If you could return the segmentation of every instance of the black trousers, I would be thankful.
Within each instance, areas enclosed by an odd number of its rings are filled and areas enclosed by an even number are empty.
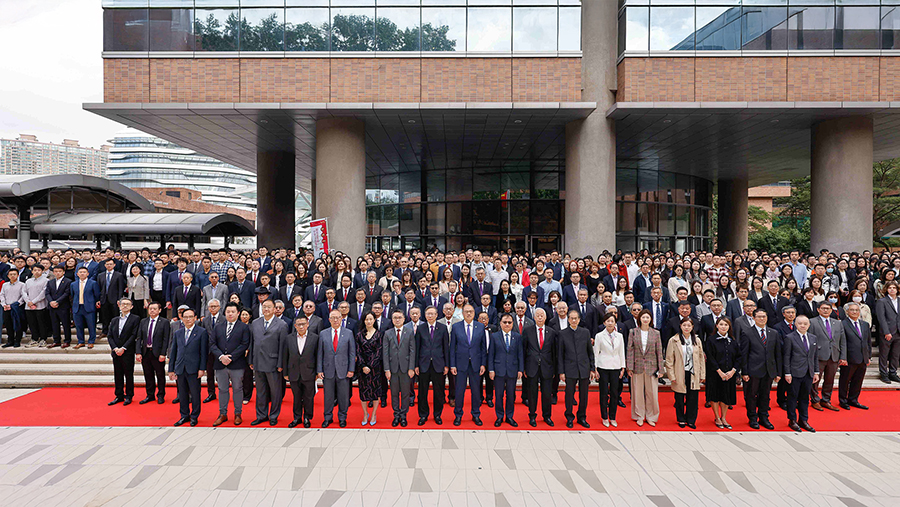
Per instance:
[[[845,366],[839,366],[840,373],[839,382],[839,400],[840,404],[844,405],[848,403],[858,403],[861,390],[867,367],[865,363],[849,364]]]
[[[148,348],[143,348],[141,355],[141,364],[145,381],[145,387],[148,398],[165,399],[166,380],[165,363],[159,361],[159,357],[154,355],[152,349]]]
[[[49,312],[46,308],[39,310],[25,310],[25,316],[32,333],[32,341],[36,343],[47,338],[50,334],[50,323]]]
[[[565,396],[565,402],[566,406],[565,415],[568,422],[574,420],[573,409],[576,403],[575,399],[576,385],[577,383],[578,397],[577,419],[580,420],[586,419],[589,382],[589,378],[577,378],[566,377]]]
[[[444,392],[445,384],[445,377],[442,370],[436,372],[433,368],[429,368],[429,371],[420,371],[418,378],[418,411],[420,418],[428,418],[430,410],[428,400],[429,384],[431,384],[433,392],[432,397],[434,408],[434,417],[441,417],[442,413],[445,396]]]
[[[695,424],[697,419],[699,394],[699,390],[691,390],[690,386],[692,375],[689,371],[685,371],[685,379],[686,393],[675,393],[675,409],[677,422],[684,423]]]
[[[481,375],[481,379],[479,383],[479,391],[481,392],[481,396],[482,402],[488,400],[492,400],[494,396],[494,380],[490,379],[489,373],[486,369],[485,374]]]
[[[209,395],[214,395],[218,392],[216,391],[215,370],[215,366],[217,361],[217,357],[210,353],[207,360],[206,370],[208,374],[206,378],[207,380],[207,391]]]
[[[813,384],[811,376],[807,375],[803,377],[793,377],[791,383],[787,401],[788,407],[787,414],[789,421],[798,422],[808,422],[808,417],[810,393]]]
[[[813,383],[810,392],[811,401],[814,403],[826,402],[831,403],[835,377],[838,370],[839,363],[830,359],[826,361],[819,361],[820,378],[818,382]],[[819,394],[819,383],[822,382],[821,393],[821,397]]]
[[[892,337],[892,340],[888,341],[881,336],[878,337],[879,352],[879,372],[881,376],[886,376],[890,373],[896,373],[900,364],[900,337]]]
[[[18,331],[15,328],[12,312],[15,310],[3,310],[3,323],[7,329],[8,343],[20,346],[23,334],[23,329],[25,326],[25,322],[20,322]]]
[[[61,336],[64,336],[66,345],[71,343],[71,319],[72,311],[70,306],[59,306],[58,308],[49,308],[50,322],[50,327],[53,338],[58,345],[63,343]],[[62,335],[60,332],[60,326],[62,329]]]
[[[307,419],[312,420],[314,415],[314,398],[316,386],[316,381],[312,380],[307,382],[302,381],[298,377],[298,381],[290,381],[290,387],[293,397],[293,420],[300,421]]]
[[[770,390],[771,388],[772,378],[768,377],[755,377],[751,376],[749,381],[743,383],[743,389],[748,419],[750,422],[769,421],[769,416]],[[788,398],[788,409],[790,410],[790,401]]]
[[[118,314],[118,310],[115,303],[103,302],[100,308],[100,316],[102,328],[102,333],[108,336],[110,320]]]
[[[116,398],[129,399],[133,398],[134,392],[134,369],[135,355],[133,350],[126,349],[120,357],[113,351],[112,356],[114,368],[115,392]]]
[[[542,413],[542,417],[546,419],[551,417],[552,407],[552,391],[554,382],[553,379],[559,377],[524,377],[523,382],[523,389],[528,391],[527,398],[530,418],[536,418],[537,407],[538,403],[538,390],[540,390],[540,398]]]
[[[161,306],[161,315],[165,317],[166,315],[166,305],[165,296],[163,291],[155,291],[151,289],[150,292],[150,297],[151,301],[158,302]]]
[[[600,410],[602,419],[610,419],[615,420],[618,406],[617,404],[620,396],[619,386],[620,380],[619,376],[621,369],[605,369],[597,368],[599,375]]]
[[[185,373],[176,377],[176,384],[179,394],[179,401],[181,418],[190,418],[190,420],[195,421],[199,418],[202,403],[201,396],[201,382],[196,373]]]
[[[447,378],[448,376],[448,400],[455,400],[456,375],[452,374],[453,373],[448,373]]]
[[[242,383],[243,395],[243,400],[246,401],[252,397],[253,393],[254,385],[253,370],[246,366],[244,372]]]
[[[777,384],[776,397],[776,401],[779,406],[786,406],[789,387],[789,385],[785,379],[781,378]]]

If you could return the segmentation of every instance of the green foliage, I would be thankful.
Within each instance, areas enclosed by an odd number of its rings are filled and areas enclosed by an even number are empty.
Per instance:
[[[773,219],[773,215],[760,207],[750,205],[752,206],[748,206],[748,227],[750,235],[768,230],[769,224]]]
[[[794,249],[798,249],[802,251],[809,251],[810,243],[810,232],[809,221],[804,221],[799,228],[792,225],[775,226],[771,229],[763,229],[750,234],[748,245],[750,249],[764,250],[771,252],[785,252]]]
[[[897,191],[900,187],[900,159],[892,159],[881,162],[875,163],[873,167],[873,219],[874,231],[876,235],[875,240],[885,246],[890,246],[891,241],[886,241],[877,237],[880,230],[892,223],[900,220],[900,196]]]

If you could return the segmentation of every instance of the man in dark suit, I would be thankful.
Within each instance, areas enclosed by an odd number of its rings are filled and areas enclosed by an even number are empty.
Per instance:
[[[470,301],[476,306],[483,302],[482,296],[486,294],[492,297],[492,285],[486,278],[486,273],[484,268],[476,268],[476,279],[469,284],[469,290],[472,295],[473,293],[474,300]],[[487,306],[491,306],[491,301],[489,301]]]
[[[342,320],[342,327],[343,327],[351,331],[355,335],[357,328],[358,322],[349,316],[350,306],[347,301],[343,301],[338,304],[338,311],[340,312]]]
[[[612,262],[609,267],[609,274],[603,277],[602,284],[603,282],[604,286],[608,291],[613,292],[617,291],[618,287],[618,279],[621,278],[618,271],[618,265]]]
[[[784,338],[783,360],[784,376],[790,386],[787,404],[788,408],[787,412],[790,428],[797,432],[804,430],[810,432],[816,432],[808,423],[809,396],[812,385],[819,380],[819,365],[817,345],[817,337],[809,331],[810,324],[808,317],[801,316],[796,319],[797,330]]]
[[[643,304],[643,308],[649,310],[653,318],[652,327],[662,332],[669,317],[669,306],[662,298],[662,292],[660,288],[655,287],[650,291],[651,295],[651,300]],[[667,337],[662,340],[667,342]]]
[[[364,291],[366,304],[371,305],[377,301],[381,301],[381,295],[384,290],[377,282],[377,274],[373,271],[369,271],[366,275],[366,284],[359,288]]]
[[[741,358],[744,396],[751,428],[758,429],[762,426],[767,429],[775,429],[769,419],[769,402],[771,385],[773,378],[777,382],[780,378],[782,370],[781,362],[783,358],[780,342],[780,335],[772,328],[767,326],[767,312],[761,308],[757,308],[754,312],[754,325],[745,329],[740,339]],[[749,300],[745,304],[745,309],[754,303]]]
[[[436,424],[441,425],[444,399],[445,376],[449,371],[449,342],[450,338],[447,326],[437,322],[438,312],[437,308],[429,306],[425,312],[425,323],[421,324],[416,331],[415,338],[415,349],[417,353],[415,371],[418,376],[418,398],[419,426],[424,425],[428,418],[430,410],[428,401],[429,383],[433,391],[432,397],[434,408],[434,419]]]
[[[529,410],[529,425],[536,428],[536,417],[539,386],[543,421],[551,427],[554,425],[551,417],[553,380],[557,375],[557,332],[546,325],[546,312],[540,308],[535,311],[535,324],[524,329],[523,340],[525,368],[523,374],[523,388],[528,391],[527,398]]]
[[[125,294],[126,282],[125,277],[120,273],[115,270],[115,260],[110,258],[105,261],[106,270],[97,275],[97,280],[100,287],[101,294],[100,299],[101,304],[100,309],[100,317],[103,335],[109,335],[109,325],[112,318],[118,313],[117,303]]]
[[[535,320],[535,313],[538,308],[544,309],[539,303],[539,297],[537,292],[532,292],[526,297],[527,301],[526,305],[525,316],[529,319],[533,321]],[[546,310],[545,313],[546,316]]]
[[[329,318],[331,311],[337,310],[339,302],[335,297],[335,290],[331,288],[327,288],[325,291],[325,300],[317,305],[317,315],[324,320]]]
[[[586,287],[582,286],[576,294],[576,302],[569,305],[568,309],[578,311],[581,326],[587,329],[591,337],[596,336],[599,319],[599,315],[596,309],[588,300],[588,292]]]
[[[466,387],[468,382],[471,396],[471,412],[474,422],[478,427],[483,424],[480,418],[481,394],[481,376],[486,371],[487,359],[487,350],[484,338],[485,334],[484,325],[475,321],[475,308],[468,304],[464,306],[463,315],[464,321],[458,322],[452,326],[450,344],[450,369],[452,374],[457,376],[454,415],[454,426],[460,426],[463,414]]]
[[[488,355],[488,368],[491,378],[494,382],[494,389],[496,398],[495,407],[496,420],[494,426],[499,427],[504,421],[511,426],[518,427],[518,423],[514,420],[515,398],[515,392],[517,381],[521,379],[524,368],[524,352],[521,340],[521,335],[513,331],[513,319],[511,315],[505,313],[500,320],[500,331],[493,333],[491,337],[491,345]]]
[[[173,311],[177,311],[178,305],[174,303],[174,290],[182,286],[183,282],[182,280],[184,273],[189,272],[186,270],[187,264],[187,260],[184,258],[180,258],[174,263],[177,267],[169,271],[168,275],[164,277],[164,290],[166,298],[167,308],[171,308]],[[199,311],[195,313],[199,316]]]
[[[302,309],[302,315],[306,316],[308,321],[307,332],[312,334],[317,339],[320,332],[327,327],[327,323],[315,313],[315,304],[311,301],[308,300],[303,302]]]
[[[173,297],[173,304],[175,308],[185,305],[191,308],[197,316],[201,314],[202,297],[200,288],[193,283],[193,275],[187,271],[182,274],[182,285],[172,289]]]
[[[349,312],[350,318],[359,323],[361,320],[362,316],[371,311],[371,306],[366,303],[366,292],[362,289],[356,289],[355,294],[355,300],[349,303],[350,307]]]
[[[818,361],[818,369],[821,373],[820,378],[822,382],[821,395],[819,397],[818,382],[813,382],[810,392],[811,396],[812,408],[821,411],[825,409],[835,411],[840,410],[830,403],[832,397],[834,382],[842,356],[846,356],[846,338],[841,321],[833,317],[832,305],[828,300],[821,302],[818,308],[819,317],[810,320],[810,333],[816,336],[818,349],[817,353]]]
[[[733,322],[744,313],[743,306],[744,301],[748,299],[749,290],[745,287],[739,287],[737,291],[737,298],[728,301],[725,308],[725,315]]]
[[[404,314],[405,322],[409,322],[411,319],[412,310],[415,308],[420,308],[418,303],[415,300],[415,291],[410,289],[404,292],[405,301],[396,307]],[[392,320],[392,318],[392,311],[391,316]]]
[[[326,301],[326,288],[323,284],[323,279],[321,273],[313,273],[313,283],[305,289],[304,300],[312,301],[317,306]],[[327,314],[324,318],[320,315],[324,319],[328,319]]]
[[[249,326],[240,321],[238,307],[235,303],[231,302],[225,306],[224,317],[215,318],[215,325],[211,322],[205,322],[210,338],[210,354],[214,359],[213,367],[219,394],[219,415],[212,426],[218,426],[227,421],[227,414],[229,399],[229,384],[231,385],[234,402],[234,424],[238,427],[242,422],[243,390],[243,381],[244,371],[247,366],[246,353],[249,349],[251,337]]]
[[[115,388],[115,399],[109,403],[110,406],[124,401],[124,405],[130,405],[134,394],[134,371],[135,351],[137,335],[140,319],[135,315],[131,314],[132,304],[131,299],[123,298],[118,303],[120,315],[112,319],[108,339],[114,366]]]
[[[344,274],[341,278],[339,287],[336,288],[335,299],[339,302],[345,301],[350,302],[355,301],[355,291],[352,287],[352,279],[349,274]]]
[[[214,336],[214,330],[216,326],[224,320],[222,313],[222,304],[221,300],[215,298],[208,301],[207,305],[204,309],[203,317],[201,319],[201,324],[207,332],[207,335],[212,339]],[[207,396],[202,403],[208,403],[216,399],[216,379],[214,373],[218,355],[214,355],[211,342],[206,369],[209,374],[207,377]]]
[[[677,314],[667,319],[665,324],[661,332],[661,339],[663,343],[663,350],[666,351],[666,346],[670,338],[677,335],[681,332],[681,321],[685,318],[689,318],[693,325],[693,330],[701,330],[701,323],[696,319],[690,317],[692,308],[691,302],[683,301],[677,307]]]
[[[783,318],[772,327],[778,332],[781,338],[782,346],[784,337],[796,330],[796,326],[795,321],[797,314],[796,308],[790,304],[782,308],[782,314]],[[777,383],[776,402],[783,410],[787,410],[787,396],[789,385],[783,376]]]
[[[161,302],[153,301],[148,306],[148,317],[142,320],[139,327],[137,353],[136,360],[141,364],[145,381],[146,397],[138,403],[145,404],[156,399],[157,403],[162,405],[165,401],[166,385],[165,363],[170,341],[170,323],[168,319],[160,317],[162,306]]]
[[[189,421],[191,426],[197,425],[201,409],[200,386],[200,380],[206,373],[203,369],[206,364],[208,354],[209,340],[204,328],[196,325],[196,312],[189,308],[183,311],[181,317],[184,327],[175,331],[171,345],[169,357],[169,378],[176,381],[179,396],[180,408],[180,418],[174,426],[180,426]]]
[[[308,325],[308,318],[302,314],[294,320],[294,332],[285,340],[283,373],[285,380],[289,381],[293,397],[293,420],[288,426],[293,428],[302,422],[304,428],[309,428],[314,415],[314,399],[316,387],[317,360],[319,341],[317,335],[310,333]]]
[[[529,302],[529,313],[533,313],[532,307],[542,306],[545,298],[543,287],[542,289],[539,285],[539,274],[533,271],[529,276],[530,285],[525,286],[522,292],[522,298]],[[532,303],[529,298],[532,293],[536,294],[537,299]],[[530,314],[529,316],[533,318]]]
[[[88,269],[83,266],[76,271],[78,279],[70,285],[73,317],[78,343],[74,348],[78,349],[84,346],[84,330],[86,326],[89,334],[88,348],[92,350],[96,337],[96,312],[100,305],[100,290],[97,282],[88,277]]]
[[[640,266],[640,272],[632,282],[632,293],[633,291],[635,301],[643,304],[650,301],[651,297],[650,288],[652,286],[649,273],[650,271],[650,264],[645,263]]]
[[[846,339],[846,345],[842,350],[840,365],[839,390],[839,400],[841,408],[848,410],[852,407],[865,410],[869,408],[859,402],[859,398],[866,370],[870,362],[871,354],[871,326],[860,318],[860,305],[854,302],[847,304],[846,312],[848,318],[842,322]]]
[[[758,307],[764,309],[767,314],[769,322],[776,322],[780,319],[782,308],[790,303],[789,300],[778,295],[779,285],[776,280],[770,280],[767,284],[768,294],[761,297],[757,304]]]
[[[300,286],[296,285],[296,276],[293,271],[289,271],[284,274],[284,279],[285,283],[278,289],[279,293],[278,298],[284,302],[287,307],[291,306],[292,299],[296,295],[302,296]]]
[[[255,426],[267,421],[272,426],[276,426],[283,398],[282,393],[282,378],[284,343],[289,334],[287,326],[283,320],[275,316],[275,302],[267,298],[261,305],[263,316],[251,322],[250,327],[251,336],[250,355],[250,366],[254,372],[255,384],[257,389],[256,408],[256,419],[250,424]]]
[[[440,312],[444,304],[448,302],[448,300],[440,295],[439,284],[433,281],[429,288],[429,293],[424,302],[423,308],[428,308],[426,307],[432,306]]]
[[[710,303],[711,314],[704,315],[700,320],[699,335],[704,345],[704,350],[707,350],[707,343],[708,339],[715,339],[717,332],[716,325],[721,318],[726,317],[723,303],[721,299],[715,298]]]
[[[317,370],[318,378],[323,380],[324,394],[324,419],[321,427],[326,428],[332,423],[335,402],[337,402],[339,426],[346,427],[346,419],[350,401],[350,378],[355,374],[356,358],[356,350],[355,339],[349,330],[341,327],[341,314],[336,310],[332,310],[328,317],[330,326],[320,332],[317,354]]]
[[[898,286],[896,282],[892,281],[885,284],[885,296],[877,301],[875,307],[875,315],[878,333],[879,359],[879,373],[881,381],[887,384],[894,382],[900,383],[900,378],[897,371],[900,364],[900,298],[898,298]]]
[[[586,418],[589,382],[595,379],[595,361],[591,338],[587,329],[580,325],[580,318],[577,311],[571,310],[568,314],[568,327],[559,332],[558,356],[558,367],[561,381],[566,382],[565,392],[566,398],[566,427],[571,428],[576,417],[574,412],[576,384],[578,389],[577,423],[585,428],[590,428]]]
[[[476,313],[486,313],[488,316],[488,320],[490,324],[496,326],[499,322],[499,315],[495,307],[491,303],[492,297],[490,294],[486,293],[481,296],[480,305],[476,306]]]
[[[246,279],[246,272],[243,267],[236,270],[236,280],[229,285],[229,295],[237,293],[244,308],[252,308],[255,300],[255,285]]]
[[[563,287],[563,300],[571,307],[578,303],[578,292],[583,287],[587,291],[587,287],[580,284],[581,278],[580,274],[576,272],[577,273],[572,273],[571,278],[572,283]]]
[[[65,266],[61,264],[52,268],[55,279],[48,282],[46,288],[46,298],[48,302],[53,341],[46,348],[53,348],[58,345],[66,349],[71,343],[71,317],[72,313],[70,295],[70,289],[71,281],[65,277]],[[61,326],[65,340],[64,342],[60,333]]]

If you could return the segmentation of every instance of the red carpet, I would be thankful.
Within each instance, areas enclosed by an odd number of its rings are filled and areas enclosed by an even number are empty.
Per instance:
[[[156,403],[138,404],[144,393],[140,391],[132,404],[126,407],[121,404],[110,407],[106,405],[114,396],[112,388],[45,388],[0,404],[0,426],[131,426],[154,427],[171,426],[179,417],[178,406],[167,401],[162,406]],[[898,431],[900,427],[900,393],[893,391],[863,391],[860,401],[871,408],[867,411],[855,409],[837,412],[810,410],[810,424],[819,431]],[[475,426],[466,410],[461,427],[453,427],[453,408],[445,404],[442,417],[443,425],[438,427],[431,418],[423,427],[417,426],[418,416],[417,407],[412,407],[408,416],[409,426],[405,429],[529,430],[527,408],[521,404],[516,404],[515,419],[520,425],[516,429],[506,424],[494,429],[494,409],[482,406],[482,427]],[[672,393],[664,392],[660,394],[661,417],[656,429],[646,424],[640,429],[630,418],[630,396],[626,392],[623,399],[629,408],[620,409],[617,417],[619,424],[618,431],[690,431],[678,427],[675,419]],[[737,405],[727,416],[735,431],[750,431],[743,402],[739,395]],[[599,410],[599,395],[593,391],[589,396],[588,419],[592,430],[609,431],[602,426]],[[700,406],[697,431],[725,431],[715,427],[712,411]],[[218,414],[218,400],[203,405],[199,421],[200,426],[210,426]],[[348,428],[360,428],[362,413],[355,391],[348,417]],[[292,394],[287,392],[277,427],[285,428],[292,419]],[[563,393],[560,392],[558,404],[553,407],[554,430],[565,430]],[[379,409],[376,429],[391,429],[392,413],[390,405]],[[789,431],[785,413],[776,406],[769,416],[778,431]],[[316,405],[313,429],[321,426],[323,393],[316,394]],[[250,428],[249,424],[255,417],[254,400],[243,409],[244,424],[240,427]],[[222,427],[233,427],[233,405],[229,405],[229,421]],[[537,430],[552,429],[539,419]],[[330,428],[337,428],[335,408],[335,423]],[[574,429],[584,429],[577,425]]]

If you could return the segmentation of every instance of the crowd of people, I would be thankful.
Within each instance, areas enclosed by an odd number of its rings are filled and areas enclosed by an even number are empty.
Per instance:
[[[669,384],[675,395],[675,417],[680,427],[696,428],[701,390],[718,428],[731,429],[728,417],[741,387],[750,427],[773,429],[769,393],[776,385],[776,402],[794,431],[811,431],[808,411],[867,409],[859,398],[875,339],[880,381],[899,383],[898,280],[900,255],[884,252],[695,252],[685,253],[615,252],[577,258],[554,251],[544,255],[503,252],[370,252],[354,260],[338,251],[322,256],[282,249],[178,251],[171,246],[165,251],[72,250],[0,255],[0,303],[7,347],[20,347],[27,329],[33,346],[68,348],[76,331],[75,349],[95,347],[98,331],[108,342],[114,367],[115,397],[109,404],[132,404],[135,362],[141,364],[147,391],[140,403],[166,403],[166,378],[175,380],[180,416],[175,425],[196,425],[203,404],[219,399],[215,427],[226,422],[231,401],[234,425],[241,425],[243,408],[255,395],[255,424],[277,425],[286,389],[294,394],[290,426],[332,425],[336,406],[338,425],[344,428],[355,384],[365,425],[376,426],[378,410],[391,403],[392,427],[406,427],[409,410],[418,405],[418,425],[442,422],[445,403],[453,409],[453,424],[459,426],[467,410],[475,425],[482,426],[481,407],[494,408],[495,426],[514,425],[517,399],[526,406],[529,426],[552,425],[559,386],[563,384],[566,427],[588,427],[589,384],[599,383],[599,410],[603,426],[616,426],[626,384],[630,394],[630,418],[638,425],[656,426],[660,416],[659,386]],[[316,382],[323,384],[323,413],[315,414]],[[839,371],[837,407],[832,403],[835,379]]]

